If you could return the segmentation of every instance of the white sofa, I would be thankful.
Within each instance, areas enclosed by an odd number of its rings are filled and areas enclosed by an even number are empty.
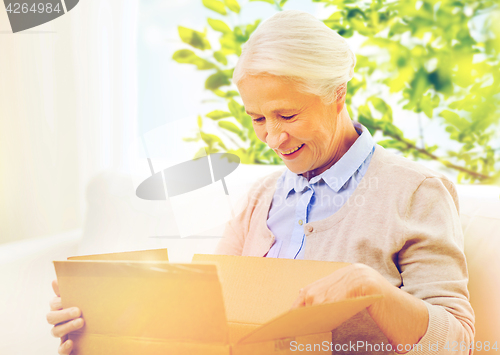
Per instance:
[[[486,188],[485,191],[491,191],[491,193],[480,197],[481,187],[476,187],[476,192],[469,187],[459,187],[459,192],[462,228],[464,232],[465,250],[469,274],[469,283],[470,301],[474,310],[476,318],[475,326],[476,330],[475,342],[481,341],[483,346],[487,340],[492,345],[496,342],[500,350],[500,194],[498,188]],[[476,354],[491,354],[494,350],[486,351],[475,351]]]
[[[27,354],[48,355],[57,353],[58,340],[50,337],[50,327],[45,320],[49,299],[53,296],[50,284],[55,275],[51,261],[63,259],[71,255],[168,247],[170,261],[189,261],[194,253],[212,253],[222,232],[222,226],[215,227],[195,238],[180,239],[175,237],[177,231],[171,207],[163,201],[144,201],[135,197],[136,179],[113,172],[105,172],[97,177],[89,184],[87,192],[88,208],[86,221],[82,231],[77,230],[56,236],[34,239],[0,246],[0,280],[2,287],[0,294],[0,333],[2,337],[0,344],[0,354]],[[461,217],[465,238],[465,246],[470,276],[470,299],[476,314],[476,341],[500,342],[500,187],[458,186],[461,206]],[[282,167],[240,166],[227,182],[230,195],[237,198],[242,195],[254,180]]]

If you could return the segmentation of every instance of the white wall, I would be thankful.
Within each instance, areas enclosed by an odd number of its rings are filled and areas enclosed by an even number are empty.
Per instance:
[[[55,233],[81,227],[85,205],[84,190],[89,179],[105,168],[127,169],[129,161],[126,157],[134,148],[132,144],[136,120],[136,64],[137,0],[89,0],[81,2],[69,13],[53,21],[23,32],[12,34],[6,11],[0,10],[0,243]]]

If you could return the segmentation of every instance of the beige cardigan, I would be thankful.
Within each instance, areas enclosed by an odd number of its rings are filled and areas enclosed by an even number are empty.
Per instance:
[[[465,341],[468,347],[474,336],[474,315],[468,299],[467,281],[468,277],[465,257],[463,251],[463,238],[458,211],[458,198],[454,185],[445,177],[403,157],[398,156],[377,145],[367,172],[352,195],[340,210],[326,219],[305,224],[305,259],[357,263],[363,263],[375,269],[395,286],[425,301],[429,312],[429,322],[427,332],[420,341],[421,349],[416,348],[407,354],[432,354],[449,353],[444,348],[447,342],[450,349],[459,349],[449,354],[468,354],[468,350],[460,352],[460,342]],[[224,234],[216,250],[216,254],[254,256],[265,256],[270,249],[275,239],[266,223],[277,180],[282,172],[277,172],[254,184],[245,201],[243,211],[227,224]],[[363,340],[373,344],[388,343],[387,339],[365,310],[343,324],[333,332],[333,343],[344,344]],[[439,352],[434,350],[437,341]],[[459,342],[455,348],[453,341]],[[429,349],[431,343],[434,347]]]

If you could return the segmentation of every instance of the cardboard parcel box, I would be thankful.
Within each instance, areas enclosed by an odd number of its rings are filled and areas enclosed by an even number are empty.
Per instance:
[[[233,354],[294,354],[300,349],[309,349],[308,354],[330,353],[331,331],[348,319],[380,298],[382,296],[372,296],[289,310],[301,288],[347,265],[343,263],[251,257],[212,255],[194,255],[192,264],[179,264],[169,263],[166,249],[158,250],[74,257],[67,261],[54,261],[64,309],[75,305],[82,310],[85,326],[69,336],[75,343],[72,355],[98,355]]]

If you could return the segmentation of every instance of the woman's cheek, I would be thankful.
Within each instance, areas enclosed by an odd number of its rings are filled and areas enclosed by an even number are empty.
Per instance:
[[[253,127],[258,139],[267,144],[266,142],[266,138],[267,134],[264,126],[263,125],[255,124],[254,122]]]

